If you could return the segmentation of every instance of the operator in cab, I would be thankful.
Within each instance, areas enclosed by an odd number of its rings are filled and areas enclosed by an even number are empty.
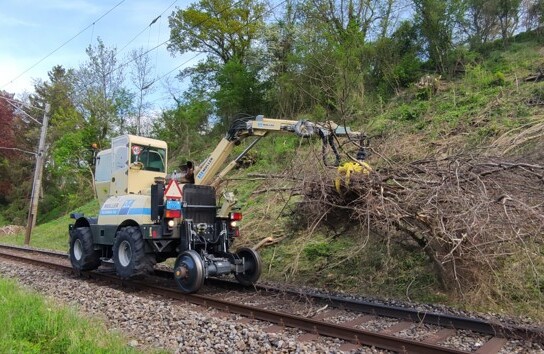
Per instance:
[[[194,184],[195,180],[194,175],[194,166],[192,161],[187,161],[186,163],[179,166],[179,172],[175,171],[172,174],[171,178],[181,183],[187,183]]]

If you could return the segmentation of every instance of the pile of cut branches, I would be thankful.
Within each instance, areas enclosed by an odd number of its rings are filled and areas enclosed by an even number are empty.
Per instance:
[[[386,237],[393,237],[397,242],[417,244],[430,259],[444,288],[463,291],[472,286],[486,272],[493,272],[504,258],[517,252],[526,253],[529,259],[534,252],[525,245],[542,245],[544,232],[544,165],[500,158],[463,155],[439,159],[429,159],[406,163],[398,163],[362,176],[351,176],[348,184],[344,181],[339,193],[331,182],[332,176],[316,176],[305,180],[303,191],[304,198],[299,209],[307,219],[334,229],[347,223],[364,226]]]

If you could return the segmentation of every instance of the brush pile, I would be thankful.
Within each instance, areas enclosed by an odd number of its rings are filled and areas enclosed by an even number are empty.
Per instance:
[[[300,210],[308,221],[334,229],[346,224],[358,225],[386,238],[393,238],[396,242],[417,245],[430,259],[444,288],[463,291],[478,281],[482,273],[491,272],[515,253],[524,253],[528,263],[534,257],[539,257],[544,239],[544,165],[501,158],[462,155],[439,159],[429,159],[412,162],[392,163],[368,175],[352,176],[348,183],[343,182],[339,193],[331,182],[333,175],[306,178],[303,189],[304,199],[300,205]]]

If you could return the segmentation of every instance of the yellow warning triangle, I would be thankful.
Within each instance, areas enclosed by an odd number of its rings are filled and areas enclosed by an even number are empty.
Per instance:
[[[168,185],[165,191],[165,196],[166,198],[175,199],[181,199],[182,197],[182,193],[180,188],[178,184],[175,180],[171,180]]]

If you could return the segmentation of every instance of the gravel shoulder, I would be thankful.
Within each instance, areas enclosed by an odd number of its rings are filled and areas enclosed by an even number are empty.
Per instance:
[[[215,310],[158,297],[154,298],[145,293],[104,286],[89,281],[85,281],[67,273],[61,273],[38,267],[0,259],[0,276],[18,279],[22,285],[45,295],[61,303],[74,306],[87,315],[102,319],[110,330],[123,333],[128,339],[129,345],[140,348],[161,348],[173,353],[334,353],[340,353],[339,347],[343,342],[335,339],[323,338],[316,342],[298,342],[296,337],[302,333],[291,329],[278,333],[266,333],[265,329],[271,324],[254,321],[239,321],[240,317],[233,315],[218,316]],[[356,353],[384,353],[386,352],[372,348],[362,348]]]

